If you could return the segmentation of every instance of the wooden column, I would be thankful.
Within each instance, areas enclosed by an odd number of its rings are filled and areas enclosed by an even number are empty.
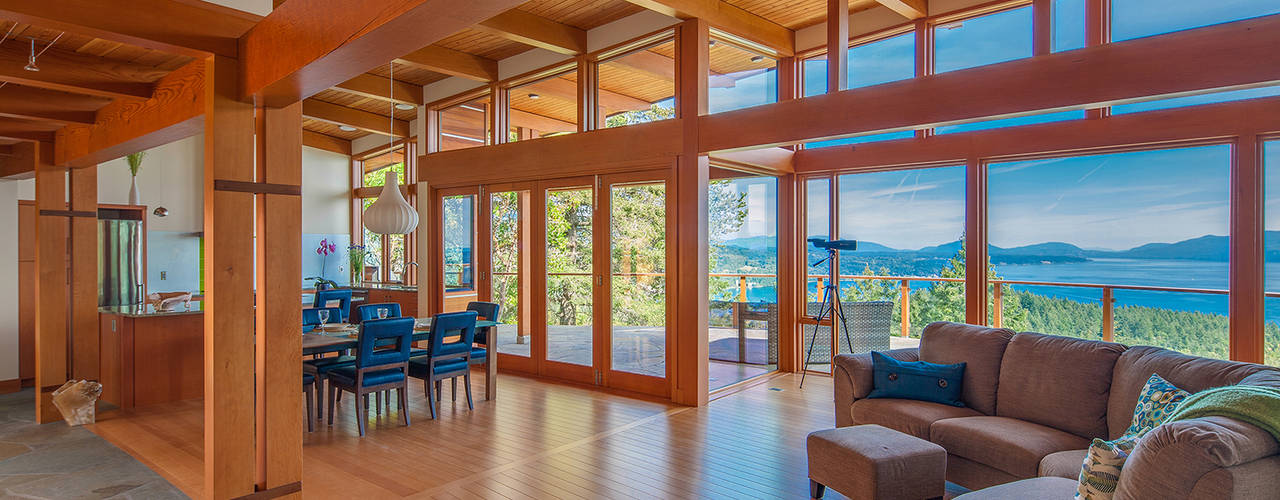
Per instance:
[[[1052,0],[1033,0],[1032,4],[1033,12],[1033,56],[1046,55],[1052,53]]]
[[[420,172],[417,184],[418,202],[416,207],[419,215],[419,222],[415,231],[418,244],[416,249],[418,266],[417,306],[420,316],[427,317],[439,311],[440,297],[443,293],[442,283],[437,282],[438,266],[442,266],[442,262],[436,262],[436,249],[442,245],[442,240],[435,238],[436,234],[432,230],[434,222],[432,218],[435,210],[436,197],[432,191],[428,182],[422,180],[422,173]]]
[[[1263,217],[1265,204],[1264,189],[1264,171],[1260,140],[1255,134],[1240,136],[1234,149],[1234,159],[1231,172],[1229,290],[1229,350],[1231,360],[1263,363],[1265,350],[1264,329],[1265,324],[1264,235]]]
[[[71,242],[71,274],[70,278],[71,296],[70,328],[71,344],[71,373],[73,378],[99,380],[98,247],[97,200],[97,166],[70,170]]]
[[[987,324],[988,318],[987,309],[988,284],[987,267],[988,256],[987,247],[987,170],[980,160],[972,158],[967,161],[966,204],[966,237],[965,241],[966,259],[966,287],[965,291],[966,303],[966,323],[978,325]]]
[[[577,59],[576,73],[577,77],[577,101],[578,131],[583,132],[603,128],[603,121],[602,110],[596,105],[598,89],[597,82],[597,68],[593,57],[586,55],[579,55]]]
[[[934,33],[931,25],[925,18],[915,21],[915,75],[917,79],[924,76],[932,75],[934,71],[933,57],[934,53]],[[933,135],[933,128],[916,129],[915,138],[925,138]]]
[[[778,325],[779,331],[778,370],[791,372],[800,371],[797,361],[802,343],[798,334],[798,305],[804,301],[805,287],[801,286],[805,274],[802,259],[801,241],[798,222],[797,195],[798,180],[794,174],[778,175],[777,206],[778,235],[777,288]]]
[[[67,243],[68,227],[66,192],[66,169],[51,165],[52,155],[45,155],[43,149],[32,143],[21,143],[14,148],[30,149],[35,158],[35,205],[36,210],[34,247],[36,280],[34,286],[35,304],[36,422],[47,423],[59,420],[61,416],[52,403],[52,392],[66,382],[68,373],[67,347],[68,305]]]
[[[496,83],[490,85],[490,107],[488,115],[490,134],[490,144],[503,144],[509,142],[509,110],[507,104],[508,103],[506,90]]]
[[[302,125],[301,102],[282,108],[258,108],[257,163],[258,194],[256,199],[258,236],[256,240],[257,263],[256,276],[258,297],[256,311],[257,444],[258,468],[257,486],[259,490],[288,490],[301,487],[304,413],[301,376],[302,348],[298,327],[302,321],[297,292],[302,282],[301,270],[297,263],[301,261],[301,171]]]
[[[848,19],[849,13],[849,0],[827,0],[827,58],[828,64],[827,93],[834,93],[848,89],[848,55],[849,33]]]
[[[675,213],[676,287],[674,366],[671,383],[673,403],[702,406],[708,399],[708,320],[707,200],[709,184],[709,158],[698,153],[698,117],[707,113],[707,82],[709,74],[708,42],[709,32],[707,23],[700,19],[690,19],[679,26],[677,40],[678,63],[677,72],[678,92],[677,113],[683,124],[683,146],[676,162],[675,188],[676,204]]]
[[[1086,0],[1086,15],[1085,19],[1086,29],[1086,36],[1085,43],[1086,47],[1099,46],[1110,42],[1110,9],[1109,0]],[[1108,114],[1109,107],[1086,109],[1086,117],[1090,119],[1102,118]]]
[[[227,189],[229,185],[254,182],[254,106],[239,99],[238,61],[215,56],[209,59],[206,68],[204,131],[204,214],[203,229],[205,238],[204,355],[204,497],[211,499],[232,498],[255,493],[255,379],[253,369],[255,353],[253,291],[253,243],[254,193]]]

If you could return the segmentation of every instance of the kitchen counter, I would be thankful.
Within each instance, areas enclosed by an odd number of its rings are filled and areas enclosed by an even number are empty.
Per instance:
[[[417,286],[413,286],[396,284],[364,284],[362,285],[350,287],[355,290],[368,290],[391,291],[398,291],[417,292]]]
[[[149,303],[139,305],[119,306],[107,306],[98,308],[101,314],[108,314],[131,318],[135,318],[190,315],[203,313],[202,302],[193,300],[189,304],[189,309],[182,304],[178,304],[175,310],[157,310],[153,304]]]

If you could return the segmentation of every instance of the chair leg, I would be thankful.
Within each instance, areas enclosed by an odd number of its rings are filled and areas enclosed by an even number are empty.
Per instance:
[[[432,392],[432,382],[429,378],[424,380],[424,388],[430,412],[431,418],[436,420],[436,414],[435,399]]]
[[[388,413],[390,412],[391,406],[392,397],[391,390],[386,391],[386,398],[384,404],[384,410]]]
[[[383,400],[383,391],[378,391],[375,395],[376,399],[375,406],[375,412],[378,416],[382,414]]]
[[[470,376],[470,372],[469,368],[464,376],[464,381],[466,393],[466,397],[469,409],[470,410],[474,410],[472,395],[472,386]]]
[[[304,387],[303,391],[305,396],[307,423],[307,428],[308,432],[314,432],[314,401],[313,397],[314,383],[311,387]]]
[[[361,437],[365,436],[366,432],[366,422],[368,414],[368,394],[365,394],[356,396],[356,402],[359,409],[355,412],[358,430]]]
[[[333,416],[335,412],[334,407],[336,399],[335,391],[335,387],[333,384],[329,384],[328,391],[328,425],[332,426],[334,417]]]
[[[405,389],[407,386],[407,382],[405,386],[396,389],[399,412],[402,414],[403,421],[405,426],[410,426],[410,417],[407,408],[407,397]]]
[[[442,394],[442,380],[435,380],[435,392],[436,396],[435,401],[439,402],[441,398]]]
[[[451,393],[452,401],[457,402],[457,377],[454,377],[450,379],[451,381]]]
[[[322,420],[324,413],[324,380],[322,376],[316,373],[314,383],[316,396],[317,406],[316,410],[317,414],[317,420]]]

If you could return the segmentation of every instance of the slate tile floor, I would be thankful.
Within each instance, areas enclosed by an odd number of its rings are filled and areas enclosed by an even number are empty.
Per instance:
[[[34,405],[32,389],[28,389],[17,393],[0,395],[0,499],[176,499],[187,498],[182,492],[128,454],[82,427],[69,427],[61,422],[40,425],[34,424]]]

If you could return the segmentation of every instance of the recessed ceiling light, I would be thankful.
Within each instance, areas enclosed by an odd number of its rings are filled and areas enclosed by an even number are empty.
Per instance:
[[[713,40],[709,40],[708,44],[709,46],[713,46],[717,44],[716,40],[712,39]]]
[[[531,99],[535,100],[540,98],[541,96],[538,94],[534,93],[530,93],[526,96],[530,99]]]
[[[348,132],[353,132],[357,130],[356,128],[348,125],[340,125],[339,128],[341,131]]]
[[[397,103],[395,106],[396,109],[401,110],[411,110],[416,109],[416,106],[412,105],[413,104],[401,103]]]
[[[764,57],[760,55],[757,55],[750,58],[751,63],[752,62],[759,62],[763,61]]]

